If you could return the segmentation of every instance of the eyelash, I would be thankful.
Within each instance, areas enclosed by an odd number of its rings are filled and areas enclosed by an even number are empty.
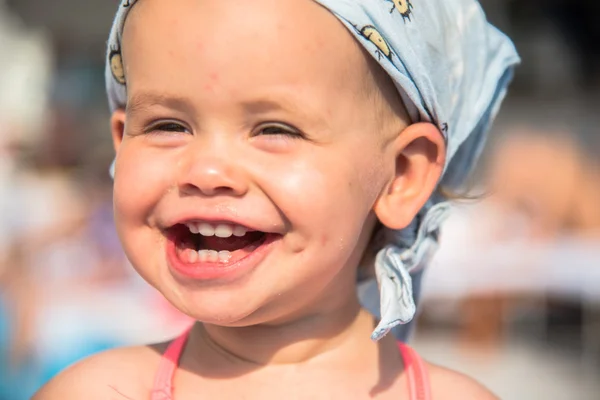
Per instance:
[[[154,125],[147,129],[146,134],[150,134],[162,132],[173,133],[185,133],[189,130],[182,125],[176,122],[162,122]]]
[[[275,124],[270,125],[264,125],[258,129],[258,133],[252,136],[283,136],[287,138],[296,139],[304,138],[304,135],[297,130],[291,127],[285,125]],[[277,132],[271,133],[265,133],[269,130],[274,130]]]

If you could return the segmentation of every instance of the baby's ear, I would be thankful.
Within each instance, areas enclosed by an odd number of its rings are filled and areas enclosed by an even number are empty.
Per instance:
[[[123,138],[124,133],[125,125],[126,114],[124,109],[118,109],[113,112],[110,122],[113,142],[115,151],[118,151]]]
[[[430,123],[416,123],[405,128],[390,144],[395,156],[395,172],[375,204],[374,210],[381,223],[391,229],[402,229],[409,225],[418,212],[425,204],[436,188],[443,172],[445,162],[446,146],[443,136],[437,127]]]

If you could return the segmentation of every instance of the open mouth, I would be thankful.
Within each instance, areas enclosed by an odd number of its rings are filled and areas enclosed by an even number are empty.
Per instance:
[[[214,224],[203,222],[189,222],[184,224],[177,224],[168,230],[169,239],[174,242],[176,256],[180,262],[187,264],[217,264],[226,265],[234,263],[253,253],[259,247],[264,244],[270,234],[258,231],[252,231],[242,226],[222,223]]]

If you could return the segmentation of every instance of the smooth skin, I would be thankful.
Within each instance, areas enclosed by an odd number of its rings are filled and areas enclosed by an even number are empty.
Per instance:
[[[392,335],[375,344],[369,339],[376,321],[359,307],[355,289],[358,263],[368,244],[377,220],[393,229],[407,226],[435,189],[445,162],[445,143],[436,126],[427,123],[409,124],[396,92],[388,78],[332,14],[311,0],[257,0],[250,2],[195,0],[142,0],[134,7],[126,24],[123,41],[123,61],[128,90],[128,107],[115,112],[110,122],[117,155],[114,198],[117,229],[126,252],[136,271],[180,310],[199,321],[194,328],[175,378],[175,399],[220,398],[271,399],[293,398],[402,399],[409,395],[401,358]],[[198,283],[179,279],[172,274],[166,259],[164,229],[180,218],[209,215],[222,220],[234,219],[281,235],[263,261],[249,273],[234,281]],[[157,346],[117,349],[87,359],[64,372],[39,393],[35,399],[147,399],[165,343]],[[493,395],[463,375],[430,365],[434,399],[493,399]]]

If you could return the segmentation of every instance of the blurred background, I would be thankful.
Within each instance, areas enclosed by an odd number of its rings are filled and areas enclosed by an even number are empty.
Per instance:
[[[503,399],[600,399],[600,158],[599,114],[600,76],[600,4],[590,0],[482,0],[490,21],[512,37],[524,59],[491,136],[490,144],[472,183],[478,201],[459,201],[442,234],[442,247],[424,281],[425,294],[413,345],[431,361],[463,371],[485,383]],[[121,250],[112,222],[111,187],[108,170],[112,157],[103,75],[105,43],[117,0],[0,0],[0,400],[27,400],[37,388],[64,367],[85,356],[110,347],[166,339],[180,332],[189,321],[172,309],[132,271]]]

